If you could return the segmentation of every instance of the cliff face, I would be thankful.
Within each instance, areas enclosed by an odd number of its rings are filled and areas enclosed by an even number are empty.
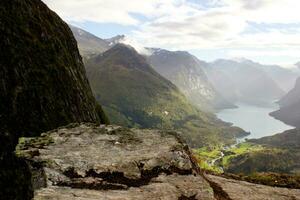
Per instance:
[[[56,14],[51,11],[39,0],[3,0],[0,4],[0,45],[3,50],[0,55],[0,114],[1,139],[5,132],[13,133],[17,136],[32,136],[68,123],[85,121],[90,122],[99,122],[99,117],[96,111],[96,104],[86,77],[83,64],[77,48],[76,42],[69,28]]]
[[[84,67],[77,48],[76,42],[69,28],[56,14],[51,11],[39,0],[0,0],[0,44],[1,48],[0,61],[0,179],[0,199],[31,199],[30,170],[24,161],[15,157],[13,152],[19,136],[35,136],[44,131],[50,130],[72,122],[105,122],[105,116],[100,106],[96,103],[86,77]]]

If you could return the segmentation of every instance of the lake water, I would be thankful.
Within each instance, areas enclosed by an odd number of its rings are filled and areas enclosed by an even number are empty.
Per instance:
[[[233,123],[234,125],[242,128],[246,131],[252,133],[246,138],[258,138],[266,136],[274,135],[274,134],[282,132],[286,130],[294,128],[294,127],[287,125],[280,121],[275,119],[269,115],[269,113],[278,109],[278,104],[271,104],[266,107],[259,107],[252,105],[244,104],[240,103],[236,105],[239,107],[235,109],[228,109],[220,111],[217,116],[224,121]]]

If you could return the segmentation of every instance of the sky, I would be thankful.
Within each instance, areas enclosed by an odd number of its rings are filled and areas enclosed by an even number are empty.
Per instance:
[[[102,38],[108,38],[122,34],[126,35],[127,42],[138,49],[145,46],[150,47],[164,48],[170,50],[185,50],[206,61],[212,61],[219,58],[248,58],[266,64],[278,64],[286,67],[290,67],[300,60],[300,0],[295,0],[42,0],[59,15],[62,19],[91,33]]]

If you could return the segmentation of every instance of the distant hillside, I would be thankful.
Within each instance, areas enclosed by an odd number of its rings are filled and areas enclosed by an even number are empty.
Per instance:
[[[298,78],[300,74],[299,70],[291,69],[282,67],[278,65],[265,65],[246,59],[241,59],[240,62],[249,66],[250,66],[261,69],[266,72],[268,76],[269,76],[276,82],[278,86],[286,92],[290,91],[294,86],[295,84],[296,79]]]
[[[297,79],[297,80],[294,88],[278,102],[280,106],[280,110],[271,113],[270,115],[290,125],[300,128],[300,78]]]
[[[120,124],[131,127],[154,128],[164,128],[180,130],[184,131],[185,138],[193,145],[204,145],[223,142],[232,142],[234,137],[244,132],[238,128],[233,128],[217,119],[214,115],[205,113],[200,111],[189,103],[183,94],[180,93],[177,87],[156,72],[147,62],[144,57],[140,55],[131,47],[121,44],[117,44],[109,50],[89,60],[86,64],[87,71],[90,82],[97,99],[104,107],[112,123]]]
[[[290,91],[294,86],[296,81],[300,74],[299,72],[291,71],[293,70],[283,68],[277,65],[261,65],[262,69],[270,76],[271,76],[273,80],[277,83],[278,86],[286,92]]]
[[[179,88],[187,97],[190,101],[200,109],[209,111],[219,109],[230,108],[234,107],[234,105],[225,100],[215,89],[209,81],[203,69],[203,65],[208,65],[187,52],[181,51],[169,51],[162,49],[152,49],[153,53],[148,57],[149,62],[153,67],[156,71],[169,80]]]
[[[258,144],[265,145],[266,145],[279,148],[294,148],[300,150],[300,130],[298,129],[293,129],[291,130],[285,131],[282,133],[276,134],[271,136],[265,137],[258,139],[252,139],[248,141]]]
[[[248,174],[264,172],[271,173],[279,173],[296,174],[300,175],[300,130],[296,129],[292,129],[294,130],[289,130],[282,133],[271,136],[266,137],[259,139],[253,139],[246,141],[249,143],[256,146],[252,146],[252,150],[231,158],[228,165],[226,170],[227,172]]]
[[[251,62],[247,61],[237,61],[220,59],[214,62],[210,63],[206,68],[207,73],[209,78],[212,82],[214,86],[224,97],[232,102],[239,102],[237,101],[258,105],[264,105],[279,99],[284,95],[284,92],[268,73],[261,67],[255,65]]]

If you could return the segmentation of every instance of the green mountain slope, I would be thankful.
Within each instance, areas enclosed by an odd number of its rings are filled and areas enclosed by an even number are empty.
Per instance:
[[[218,144],[222,142],[228,143],[233,142],[233,138],[238,135],[244,133],[241,129],[233,127],[217,119],[214,115],[202,112],[190,104],[187,100],[172,83],[160,75],[146,62],[145,58],[140,55],[132,48],[122,44],[118,44],[106,52],[98,56],[87,61],[86,66],[88,76],[92,88],[96,96],[96,98],[103,106],[111,121],[114,123],[131,127],[154,128],[163,128],[180,130],[184,132],[184,136],[192,145],[197,146]]]
[[[247,151],[237,156],[232,157],[229,161],[226,171],[236,173],[250,174],[258,172],[266,172],[281,173],[296,174],[300,175],[300,133],[299,129],[292,129],[276,135],[265,137],[258,139],[252,139],[247,142],[252,145],[252,149],[257,149],[254,151]]]

